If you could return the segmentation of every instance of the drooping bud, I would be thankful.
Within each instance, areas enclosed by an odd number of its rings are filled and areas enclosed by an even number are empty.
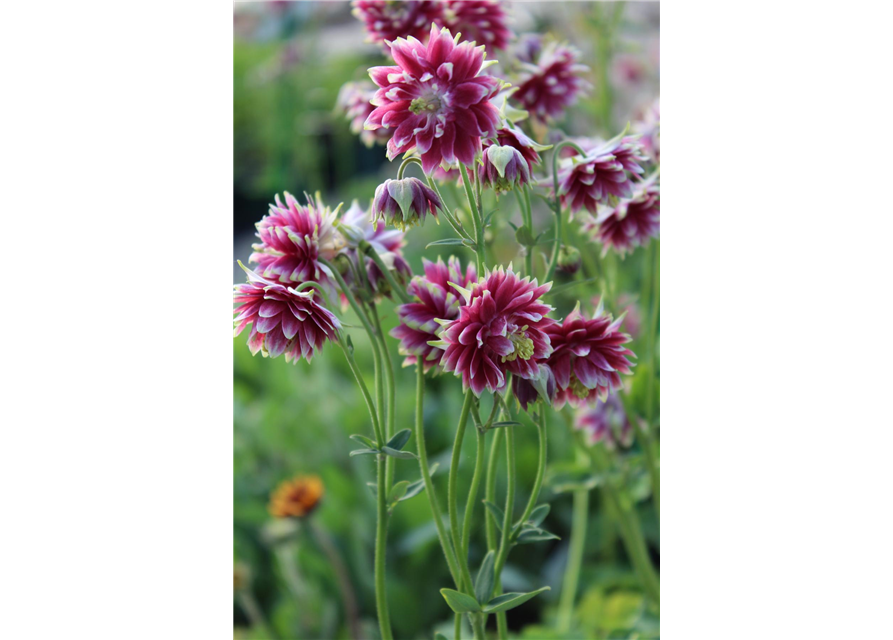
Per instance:
[[[581,265],[581,255],[579,250],[573,246],[561,245],[558,256],[557,263],[557,268],[566,273],[573,275],[578,271]]]
[[[527,162],[519,151],[511,146],[491,145],[484,150],[482,159],[483,163],[478,169],[478,177],[484,185],[489,186],[498,192],[508,191],[518,186],[530,183],[530,170]]]
[[[425,216],[428,212],[436,218],[438,208],[442,208],[443,204],[437,193],[417,178],[407,178],[400,180],[387,180],[377,188],[374,196],[372,211],[373,220],[384,220],[386,224],[392,225],[403,231],[410,227],[423,224]]]

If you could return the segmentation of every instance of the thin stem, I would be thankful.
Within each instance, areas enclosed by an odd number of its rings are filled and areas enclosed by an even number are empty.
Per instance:
[[[585,548],[586,534],[588,522],[589,500],[589,489],[579,489],[573,492],[573,508],[570,544],[560,600],[558,618],[558,631],[564,634],[570,630],[574,605],[576,597]],[[591,464],[585,454],[577,448],[577,461]]]
[[[461,224],[450,211],[448,206],[433,178],[423,172],[428,185],[436,192],[443,205],[441,209],[449,223],[460,237],[473,241],[473,239],[464,229]],[[401,165],[401,171],[410,164],[414,163],[422,166],[421,161],[415,157],[409,157]],[[402,173],[398,172],[398,179],[402,177]]]
[[[386,266],[375,248],[366,241],[362,241],[359,246],[361,251],[363,251],[370,256],[384,276],[392,290],[400,299],[405,304],[411,302],[411,299],[406,292],[405,288],[400,285],[395,279],[390,269]]]
[[[513,509],[516,479],[515,458],[515,440],[514,429],[510,427],[506,429],[507,473],[507,491],[500,545],[495,564],[495,576],[500,577],[508,555],[510,544],[510,537],[513,519]]]
[[[526,207],[526,225],[530,230],[532,236],[533,234],[532,211],[530,197],[529,185],[524,185],[524,199]],[[525,259],[526,274],[532,278],[535,277],[533,269],[533,247],[527,247]]]
[[[409,157],[402,161],[398,169],[397,176],[397,180],[402,180],[405,169],[411,164],[415,163],[421,167],[422,165],[420,159],[413,157]]]
[[[533,488],[527,504],[518,523],[525,522],[535,507],[540,493],[544,476],[547,456],[546,415],[546,409],[544,405],[540,412],[540,421],[534,421],[538,432],[539,448],[538,467]]]
[[[373,425],[374,434],[376,438],[376,444],[380,447],[387,441],[383,439],[383,434],[374,402],[353,356],[349,349],[346,345],[342,335],[339,335],[336,342],[343,351],[348,362],[349,367],[354,375],[367,406]]]
[[[504,429],[497,429],[492,440],[487,470],[485,489],[485,500],[496,505],[496,472],[499,450],[501,443]],[[486,512],[485,525],[488,550],[496,550],[497,544],[497,529],[494,515],[487,508]]]
[[[562,234],[562,209],[561,200],[559,194],[559,186],[557,166],[561,149],[568,146],[574,148],[582,157],[586,157],[586,152],[579,147],[576,143],[568,140],[564,140],[556,145],[553,152],[552,161],[554,199],[555,227],[555,237],[553,243],[553,248],[551,256],[544,280],[544,282],[550,281],[554,273],[558,258]]]
[[[342,292],[347,299],[351,307],[359,318],[364,326],[370,337],[374,335],[374,330],[367,316],[358,303],[349,288],[346,284],[336,267],[320,256],[319,261],[330,269]]]
[[[477,501],[477,496],[483,471],[486,445],[485,444],[485,430],[479,426],[475,427],[477,451],[475,466],[472,481],[467,500],[463,522],[462,545],[462,556],[467,558],[468,554],[471,527],[474,511]]]
[[[386,587],[386,545],[388,520],[387,505],[386,470],[385,459],[390,456],[379,455],[377,463],[377,519],[374,568],[376,608],[382,640],[389,640],[393,638],[389,614]]]
[[[457,553],[457,559],[462,578],[463,588],[469,595],[473,592],[473,584],[468,566],[467,556],[462,554],[461,533],[459,525],[457,488],[458,480],[458,470],[462,444],[463,443],[467,420],[473,398],[472,390],[468,390],[461,412],[452,454],[450,469],[448,491],[449,514],[453,545]]]
[[[451,575],[456,586],[461,589],[459,570],[455,553],[443,523],[442,513],[435,493],[428,463],[423,420],[424,384],[424,371],[421,361],[417,366],[417,380],[415,426],[415,432],[421,473],[433,518],[443,552],[446,558]]]
[[[385,384],[387,391],[387,409],[385,425],[385,436],[388,441],[394,435],[396,419],[396,389],[393,363],[381,325],[375,304],[371,306],[371,313],[377,333],[379,346],[382,356],[382,368],[384,372]],[[386,462],[386,486],[389,490],[393,484],[395,469],[395,459],[388,455]]]
[[[455,614],[454,632],[454,636],[455,640],[461,640],[462,616],[459,612]]]
[[[311,519],[310,528],[332,567],[335,574],[344,605],[344,610],[352,640],[361,640],[362,634],[359,619],[356,597],[351,584],[348,572],[338,551],[328,534],[317,520]]]
[[[459,166],[463,179],[463,185],[465,190],[468,203],[471,210],[474,225],[477,265],[477,271],[479,275],[483,274],[485,262],[484,255],[484,245],[483,240],[484,236],[483,221],[480,212],[476,203],[476,198],[473,191],[474,186],[469,179],[467,170],[464,165],[460,163]]]

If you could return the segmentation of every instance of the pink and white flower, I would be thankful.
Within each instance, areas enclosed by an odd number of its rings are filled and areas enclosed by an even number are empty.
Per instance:
[[[413,37],[424,39],[432,22],[441,22],[443,17],[443,4],[436,0],[406,0],[397,2],[390,0],[354,0],[352,14],[363,22],[371,42],[385,42],[394,40],[400,37]]]
[[[488,52],[496,49],[505,50],[513,34],[507,26],[507,16],[501,2],[497,0],[446,0],[443,20],[444,24],[453,33],[461,33],[464,40],[473,41],[477,44],[486,46]]]
[[[355,261],[359,259],[359,244],[363,241],[368,242],[381,258],[384,264],[394,271],[397,282],[406,282],[412,275],[411,268],[402,253],[402,248],[405,244],[403,232],[389,227],[382,221],[373,221],[355,199],[351,206],[341,217],[338,226],[347,242],[346,252],[350,259]],[[367,255],[364,261],[367,277],[375,292],[383,295],[391,296],[387,281],[377,264]],[[355,279],[352,272],[348,271],[342,276],[348,283]]]
[[[359,135],[361,140],[367,147],[371,147],[375,144],[386,144],[390,136],[390,131],[386,129],[379,129],[375,131],[366,130],[364,126],[367,116],[376,108],[370,102],[376,90],[374,86],[369,80],[358,82],[348,82],[343,85],[338,95],[337,106],[346,116],[350,123],[350,129],[352,133]]]
[[[574,427],[585,432],[590,444],[604,443],[607,448],[614,450],[618,443],[625,447],[629,447],[632,443],[633,437],[633,429],[622,403],[616,394],[611,394],[606,401],[597,403],[593,406],[584,406],[576,410],[574,421]]]
[[[490,100],[500,89],[500,81],[492,76],[480,75],[485,56],[484,47],[465,42],[458,45],[447,28],[439,30],[433,24],[427,47],[414,37],[400,38],[390,43],[391,53],[397,65],[374,67],[369,70],[372,80],[380,87],[371,102],[377,107],[367,118],[365,127],[374,130],[384,127],[395,130],[387,146],[389,160],[413,149],[421,156],[424,171],[429,175],[440,163],[472,165],[476,153],[481,152],[481,137],[494,137],[499,125],[498,111]]]
[[[405,356],[404,366],[416,364],[420,357],[426,372],[440,362],[444,350],[430,344],[438,339],[437,332],[440,327],[438,320],[447,321],[458,318],[460,305],[464,303],[457,290],[450,286],[451,282],[463,288],[478,280],[474,264],[469,264],[463,273],[459,259],[451,256],[446,266],[439,257],[436,264],[423,259],[424,276],[415,276],[406,290],[413,300],[396,308],[401,322],[389,334],[400,341],[400,353]]]
[[[295,363],[303,357],[308,361],[321,349],[326,340],[334,340],[341,325],[337,317],[318,302],[319,292],[312,289],[298,291],[291,287],[264,278],[241,265],[248,277],[248,282],[234,286],[235,315],[234,321],[236,337],[251,323],[248,345],[253,355],[261,352],[264,357],[277,357],[284,353],[286,361]]]
[[[460,290],[466,303],[459,308],[459,317],[444,324],[440,340],[431,344],[445,349],[441,362],[445,371],[461,376],[465,390],[469,388],[478,396],[486,389],[492,392],[503,391],[506,386],[508,372],[529,380],[539,375],[539,362],[549,357],[552,351],[549,337],[545,330],[553,321],[546,316],[553,308],[539,300],[551,287],[551,282],[540,286],[529,278],[520,279],[510,267],[506,270],[501,267],[489,273],[468,288]]]
[[[302,205],[286,191],[284,205],[277,194],[268,214],[256,226],[261,242],[252,245],[254,251],[248,261],[258,263],[258,270],[263,277],[287,284],[294,285],[309,281],[314,281],[329,287],[333,286],[332,274],[328,267],[320,262],[320,257],[331,261],[345,245],[344,237],[336,230],[334,223],[337,213],[324,206],[318,198],[315,203],[308,198],[308,205]]]
[[[555,399],[555,407],[559,409],[567,402],[576,407],[601,399],[606,402],[608,394],[617,391],[622,385],[620,374],[631,374],[632,364],[627,356],[635,357],[634,353],[623,346],[633,339],[618,329],[624,321],[622,317],[616,320],[603,314],[603,307],[599,307],[592,319],[586,319],[579,310],[579,306],[561,322],[549,325],[546,329],[553,351],[547,362],[555,376],[558,389]]]
[[[593,149],[584,158],[578,155],[560,160],[558,176],[559,195],[563,207],[569,207],[572,214],[577,211],[584,210],[595,213],[599,204],[607,203],[610,196],[627,199],[633,195],[633,177],[638,178],[645,170],[637,163],[648,161],[636,135],[616,138]]]
[[[589,71],[588,67],[579,63],[580,55],[577,49],[566,44],[553,41],[544,44],[533,37],[527,35],[519,52],[520,71],[517,83],[518,89],[511,98],[542,122],[557,120],[592,85],[581,76]],[[525,56],[531,57],[526,61]]]
[[[630,198],[620,199],[615,206],[600,206],[598,216],[592,221],[584,224],[584,228],[594,234],[594,239],[603,245],[603,254],[612,249],[622,256],[633,251],[636,247],[646,246],[650,239],[659,237],[660,221],[660,188],[655,176],[644,182],[638,184]]]

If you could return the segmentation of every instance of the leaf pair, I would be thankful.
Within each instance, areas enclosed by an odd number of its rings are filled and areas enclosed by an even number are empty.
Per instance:
[[[350,456],[384,454],[399,459],[417,459],[417,455],[411,452],[406,451],[402,451],[402,449],[410,439],[412,433],[410,429],[404,429],[395,434],[388,442],[379,449],[373,440],[365,436],[357,434],[350,435],[350,438],[362,444],[366,445],[367,448],[354,450],[350,452]]]
[[[457,613],[496,613],[512,609],[531,599],[540,593],[551,589],[547,586],[534,591],[525,593],[516,592],[503,594],[492,599],[482,606],[478,602],[474,597],[451,589],[441,589],[441,593],[452,610]]]

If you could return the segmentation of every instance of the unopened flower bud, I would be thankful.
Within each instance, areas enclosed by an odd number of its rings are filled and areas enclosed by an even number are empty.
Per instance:
[[[384,220],[386,224],[392,225],[403,231],[412,226],[423,224],[427,212],[436,217],[438,208],[442,208],[443,204],[437,193],[417,178],[406,178],[401,180],[387,180],[377,187],[373,201],[372,214],[374,220]]]
[[[574,274],[579,270],[581,263],[581,255],[579,250],[573,246],[561,245],[558,256],[557,263],[557,268],[566,273],[570,274]]]
[[[511,146],[491,145],[484,150],[482,159],[483,163],[478,169],[478,177],[484,185],[490,186],[498,192],[509,191],[517,186],[526,184],[530,182],[530,172],[527,162],[519,151]]]

